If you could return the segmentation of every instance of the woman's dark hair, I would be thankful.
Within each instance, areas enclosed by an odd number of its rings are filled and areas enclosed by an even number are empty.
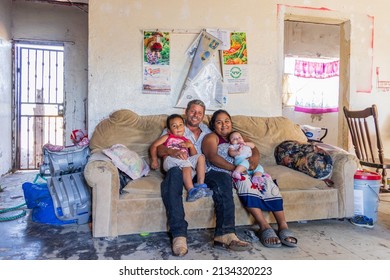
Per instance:
[[[184,123],[184,119],[181,115],[177,114],[173,114],[171,115],[170,115],[167,117],[166,124],[167,129],[170,129],[170,124],[171,120],[176,119],[174,118],[179,118],[183,120],[183,124]]]
[[[223,113],[227,115],[231,120],[231,117],[229,113],[226,110],[220,109],[216,111],[215,111],[212,116],[209,123],[209,127],[211,131],[215,131],[215,122],[218,115]]]

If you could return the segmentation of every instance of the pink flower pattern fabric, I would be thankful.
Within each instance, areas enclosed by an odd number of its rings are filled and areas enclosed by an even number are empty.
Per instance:
[[[125,146],[121,144],[116,144],[109,148],[103,150],[103,153],[107,155],[112,161],[115,166],[122,171],[127,174],[130,178],[134,180],[142,177],[148,175],[150,169],[147,163],[135,152],[130,150]]]

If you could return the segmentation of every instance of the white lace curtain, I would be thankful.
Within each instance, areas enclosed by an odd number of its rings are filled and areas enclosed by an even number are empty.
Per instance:
[[[303,112],[313,114],[319,114],[339,111],[338,110],[339,82],[339,61],[320,60],[308,59],[302,59],[286,58],[285,69],[283,99],[284,105],[293,106],[295,111]]]

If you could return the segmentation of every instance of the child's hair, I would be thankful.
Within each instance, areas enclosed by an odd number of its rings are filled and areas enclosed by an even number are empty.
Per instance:
[[[176,119],[174,118],[178,118],[182,119],[182,120],[184,124],[184,119],[181,115],[177,114],[172,114],[168,116],[166,121],[166,125],[167,129],[170,129],[170,124],[171,120]]]
[[[229,132],[228,138],[230,142],[231,140],[231,136],[235,133],[239,133],[240,135],[240,132],[236,130],[234,132],[233,130],[230,134]]]

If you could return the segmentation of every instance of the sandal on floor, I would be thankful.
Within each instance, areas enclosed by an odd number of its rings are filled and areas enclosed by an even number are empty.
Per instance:
[[[277,248],[281,247],[282,243],[278,242],[280,243],[273,244],[268,242],[271,238],[275,238],[279,239],[279,238],[273,228],[267,228],[260,232],[260,241],[263,245],[264,246],[270,248]]]
[[[239,240],[233,240],[228,244],[219,241],[215,241],[214,239],[214,247],[218,249],[222,249],[236,251],[246,251],[251,249],[252,247],[250,243]]]
[[[296,237],[294,235],[291,230],[287,229],[283,229],[278,232],[278,235],[282,243],[283,244],[289,247],[297,247],[297,243],[298,241]],[[290,239],[292,239],[296,242],[291,242],[287,240]]]

